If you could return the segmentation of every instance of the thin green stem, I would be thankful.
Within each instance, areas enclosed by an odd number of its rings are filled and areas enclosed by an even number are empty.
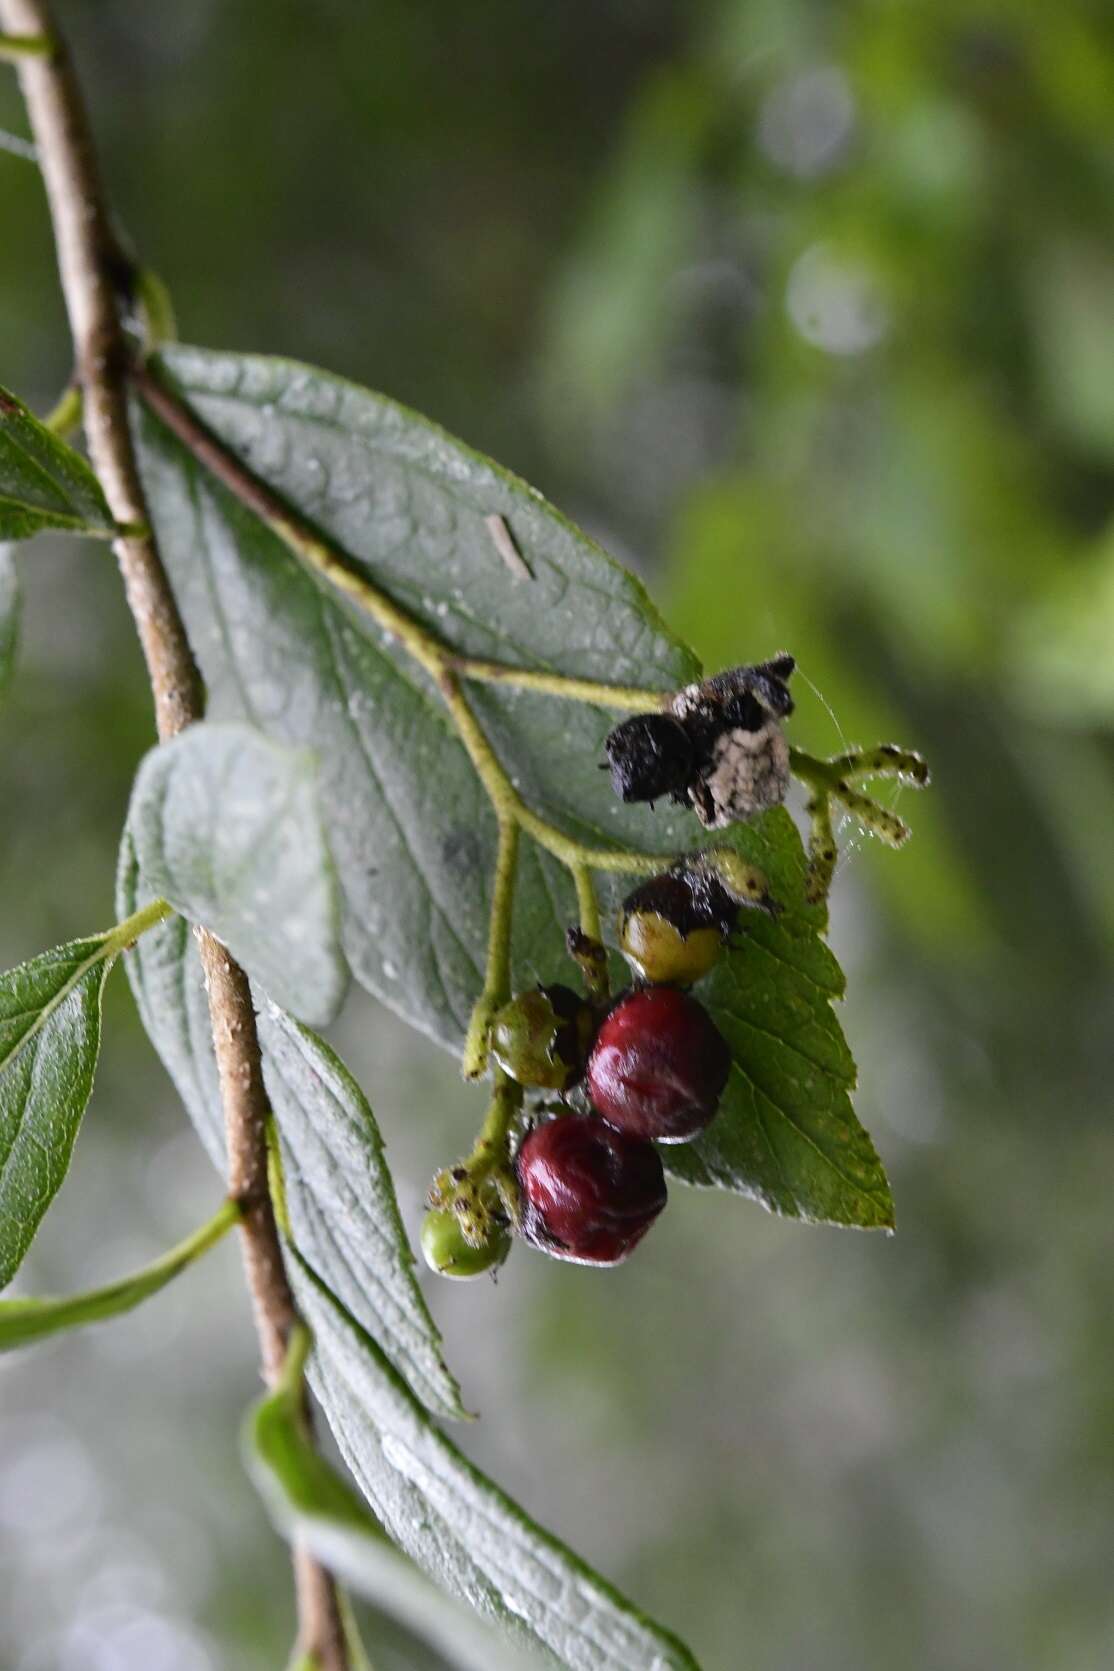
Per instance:
[[[586,864],[578,863],[570,868],[577,894],[579,923],[579,935],[569,935],[569,951],[580,967],[589,995],[600,1003],[606,1001],[610,991],[606,952],[603,943],[598,899],[592,872]]]
[[[18,64],[30,58],[49,57],[55,50],[55,44],[47,35],[0,34],[0,60]]]
[[[126,1313],[163,1288],[183,1270],[211,1249],[243,1215],[239,1204],[227,1199],[212,1219],[157,1260],[128,1277],[95,1290],[60,1298],[18,1298],[0,1301],[0,1353],[59,1332]]]
[[[473,1008],[462,1058],[462,1074],[467,1079],[479,1079],[486,1070],[488,1059],[488,1044],[492,1020],[496,1012],[510,996],[513,899],[517,865],[519,826],[512,817],[501,817],[499,821],[499,837],[491,906],[488,946],[483,989]]]
[[[593,879],[590,871],[586,865],[579,863],[571,867],[577,896],[580,927],[583,934],[595,941],[600,942],[602,938],[598,900]]]
[[[114,956],[133,945],[142,934],[173,913],[173,908],[165,899],[156,899],[114,927],[105,937],[104,956]]]
[[[448,663],[451,670],[472,681],[498,684],[583,703],[588,703],[630,712],[652,712],[662,707],[670,693],[656,692],[638,687],[620,686],[547,672],[519,668],[490,660],[452,656]]]
[[[41,420],[44,427],[61,439],[66,439],[77,430],[82,421],[83,399],[80,385],[72,381],[62,393],[54,407]]]
[[[302,1407],[302,1387],[305,1369],[312,1346],[312,1334],[303,1322],[298,1321],[289,1332],[286,1345],[286,1354],[274,1390],[276,1394],[290,1400],[300,1414]]]
[[[463,744],[500,820],[513,820],[542,847],[554,855],[574,873],[577,866],[632,874],[652,873],[673,862],[675,855],[653,855],[634,853],[623,849],[593,848],[569,836],[528,807],[512,784],[462,692],[456,674],[446,670],[439,674],[438,685]]]

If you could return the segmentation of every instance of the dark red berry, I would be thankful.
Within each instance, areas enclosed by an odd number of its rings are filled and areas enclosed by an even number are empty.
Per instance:
[[[565,1115],[535,1128],[523,1140],[514,1165],[521,1193],[522,1232],[526,1240],[556,1258],[597,1265],[616,1265],[628,1256],[666,1204],[666,1187],[660,1158],[650,1144],[616,1130],[591,1116]]]
[[[692,1138],[711,1121],[727,1081],[731,1058],[726,1042],[701,1005],[687,993],[663,985],[635,991],[620,1000],[602,1024],[588,1062],[587,1087],[593,1104],[605,1121],[631,1136],[663,1142],[681,1142]]]

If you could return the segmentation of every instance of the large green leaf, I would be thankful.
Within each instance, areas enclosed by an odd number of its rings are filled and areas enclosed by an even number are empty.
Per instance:
[[[153,417],[141,413],[137,422],[145,481],[163,552],[218,714],[244,715],[278,739],[313,746],[320,762],[329,838],[344,893],[344,945],[357,979],[412,1023],[458,1049],[481,981],[496,831],[487,800],[431,682],[378,630],[307,572],[261,521],[211,478]],[[420,620],[461,651],[611,682],[670,688],[696,675],[692,655],[665,630],[640,585],[525,485],[396,404],[330,376],[282,361],[180,348],[166,352],[161,368],[219,438]],[[688,815],[619,807],[597,765],[613,712],[510,691],[473,688],[474,704],[506,768],[532,803],[587,840],[666,849],[694,844],[698,826]],[[564,869],[526,844],[516,896],[516,980],[570,977],[563,930],[575,911]],[[515,577],[500,556],[484,518],[503,515],[533,578]]]
[[[227,1200],[208,1223],[158,1259],[129,1276],[95,1290],[65,1297],[21,1297],[0,1301],[0,1352],[6,1352],[54,1334],[127,1313],[163,1288],[218,1241],[241,1216],[238,1205]]]
[[[287,1384],[260,1401],[252,1411],[245,1430],[244,1447],[247,1465],[281,1532],[306,1546],[337,1576],[443,1653],[447,1663],[464,1671],[526,1671],[543,1663],[538,1655],[524,1653],[434,1585],[394,1547],[354,1491],[318,1453],[307,1438],[296,1384]],[[547,1654],[544,1664],[556,1664]]]
[[[731,832],[731,843],[767,873],[774,896],[785,904],[776,921],[755,911],[744,915],[732,949],[695,990],[731,1046],[733,1061],[729,1082],[715,1120],[695,1142],[661,1149],[670,1174],[691,1184],[728,1188],[756,1198],[773,1211],[804,1220],[885,1229],[893,1225],[893,1205],[885,1172],[868,1136],[854,1114],[849,1095],[856,1081],[855,1065],[831,1004],[843,996],[844,980],[837,961],[815,930],[817,911],[803,904],[804,855],[788,814],[780,808],[755,824]]]
[[[299,1308],[313,1330],[315,1345],[310,1377],[344,1457],[371,1508],[391,1536],[437,1584],[530,1645],[547,1649],[570,1671],[695,1671],[695,1661],[682,1643],[646,1617],[557,1540],[544,1531],[444,1438],[399,1380],[372,1341],[291,1250],[290,1262]]]
[[[148,414],[137,419],[148,489],[171,573],[216,701],[284,740],[313,746],[320,759],[329,836],[343,888],[345,948],[358,979],[413,1023],[458,1049],[481,982],[496,837],[491,809],[433,685],[368,619],[353,612]],[[599,680],[668,689],[698,672],[690,653],[666,632],[639,586],[529,489],[418,417],[346,382],[284,362],[176,348],[162,367],[212,433],[424,624],[461,652]],[[803,904],[803,849],[789,817],[779,812],[734,833],[739,848],[767,870],[785,913],[777,922],[747,920],[745,942],[708,994],[738,1059],[721,1115],[702,1142],[667,1158],[676,1177],[736,1189],[795,1217],[884,1226],[893,1216],[883,1172],[849,1105],[855,1073],[829,1002],[843,991],[839,970],[819,938],[824,916]],[[656,851],[692,848],[707,838],[694,819],[675,810],[620,806],[597,765],[614,712],[536,694],[472,685],[469,699],[506,769],[527,802],[580,839]],[[546,853],[524,839],[514,900],[514,985],[571,977],[563,934],[576,909],[567,874]],[[509,573],[484,520],[503,516],[533,579]],[[602,890],[610,908],[624,888],[612,878]]]
[[[346,972],[340,947],[336,882],[318,811],[315,762],[309,752],[278,746],[248,726],[199,724],[148,753],[138,770],[127,821],[140,867],[153,895],[164,897],[185,917],[210,929],[272,998],[300,1016],[323,1023],[334,1015],[344,993]]]
[[[19,591],[13,552],[10,547],[0,545],[0,699],[4,694],[12,672],[15,654],[19,612]]]
[[[336,1055],[315,1035],[266,1002],[258,1014],[265,1082],[279,1133],[287,1211],[297,1245],[313,1269],[341,1294],[417,1394],[438,1414],[463,1415],[457,1384],[443,1362],[441,1339],[422,1296],[374,1116],[361,1091]],[[180,917],[170,917],[139,938],[125,966],[144,1022],[218,1171],[225,1168],[223,1113],[201,964],[192,933]],[[132,841],[126,833],[121,849],[117,897],[121,916],[131,915],[152,892],[141,879]]]
[[[46,429],[16,397],[0,388],[0,539],[24,539],[44,528],[80,533],[112,534],[114,523],[96,478],[82,457]]]
[[[391,1176],[372,1110],[345,1066],[321,1039],[273,1005],[265,1005],[258,1016],[265,1081],[280,1140],[285,1202],[293,1239],[302,1256],[381,1346],[422,1401],[433,1411],[450,1416],[465,1415],[457,1386],[442,1357],[440,1338],[416,1280],[415,1263],[400,1216]]]
[[[78,1127],[92,1088],[100,1040],[102,988],[120,944],[109,934],[76,941],[47,952],[0,976],[0,1288],[10,1282],[67,1171]]]

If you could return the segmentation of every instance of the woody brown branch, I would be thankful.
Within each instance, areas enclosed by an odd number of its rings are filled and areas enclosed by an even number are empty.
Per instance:
[[[128,423],[127,382],[129,347],[121,322],[119,287],[128,272],[112,227],[81,93],[66,47],[58,33],[47,0],[0,0],[0,23],[10,35],[50,37],[53,52],[21,61],[19,75],[48,197],[61,280],[84,400],[84,421],[91,461],[117,525],[148,530],[148,512]],[[213,937],[201,928],[196,933],[205,976],[226,1128],[229,1194],[245,1208],[241,1228],[245,1269],[254,1309],[265,1379],[272,1384],[280,1371],[295,1310],[267,1186],[265,1126],[267,1109],[254,1011],[247,976]],[[150,678],[159,738],[164,741],[203,717],[203,684],[152,532],[131,532],[114,546]],[[346,1671],[347,1657],[332,1579],[304,1549],[294,1554],[299,1620],[299,1648],[325,1671]]]

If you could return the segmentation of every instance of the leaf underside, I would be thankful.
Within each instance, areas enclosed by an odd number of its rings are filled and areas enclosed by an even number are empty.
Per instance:
[[[497,1632],[435,1586],[394,1547],[357,1496],[308,1441],[289,1390],[263,1399],[248,1419],[244,1448],[248,1467],[283,1534],[309,1548],[337,1577],[441,1651],[449,1664],[465,1671],[529,1671],[543,1664],[539,1655],[520,1653]]]
[[[392,1538],[442,1587],[528,1645],[549,1650],[568,1671],[697,1671],[696,1663],[682,1643],[647,1618],[558,1541],[545,1532],[459,1452],[429,1421],[375,1346],[291,1250],[290,1263],[298,1306],[315,1334],[310,1378],[344,1458],[369,1504]]]
[[[81,456],[47,430],[16,397],[0,388],[0,539],[24,539],[45,528],[63,531],[111,533],[113,521],[97,479]]]
[[[482,982],[496,832],[488,801],[431,683],[397,646],[299,563],[262,522],[210,476],[152,416],[136,419],[146,484],[168,567],[217,710],[245,717],[278,740],[312,746],[321,763],[323,803],[340,882],[345,950],[357,980],[410,1022],[456,1052]],[[163,370],[215,436],[421,622],[459,652],[596,680],[667,690],[698,675],[695,659],[663,626],[640,586],[529,488],[414,414],[343,380],[283,361],[176,347],[163,356]],[[780,810],[731,833],[730,840],[766,870],[784,913],[775,923],[746,913],[740,946],[701,990],[737,1057],[717,1122],[697,1144],[666,1152],[668,1170],[687,1182],[733,1189],[794,1217],[865,1226],[890,1225],[893,1211],[883,1170],[850,1105],[854,1069],[832,1008],[843,978],[820,938],[824,916],[804,903],[802,844],[788,815]],[[535,694],[470,684],[468,696],[506,770],[529,804],[580,840],[650,851],[680,851],[706,844],[706,832],[684,811],[619,805],[598,765],[614,712]],[[577,980],[563,944],[576,904],[565,869],[524,839],[515,894],[513,982]],[[510,573],[484,519],[501,515],[532,578]],[[629,884],[607,877],[600,888],[608,915]]]
[[[265,1083],[280,1140],[287,1208],[298,1245],[314,1271],[339,1293],[374,1334],[395,1367],[433,1412],[450,1416],[465,1415],[456,1382],[444,1364],[440,1337],[421,1292],[378,1129],[370,1106],[340,1060],[317,1036],[269,1003],[261,1003],[258,1020]],[[217,1170],[223,1176],[226,1164],[221,1097],[200,958],[191,932],[181,918],[171,916],[143,935],[129,953],[125,966],[144,1023]],[[117,884],[117,913],[128,916],[152,896],[139,871],[133,843],[124,835]]]
[[[297,1248],[310,1266],[368,1331],[377,1336],[417,1396],[433,1412],[456,1418],[465,1415],[457,1385],[444,1362],[438,1334],[415,1277],[415,1262],[404,1230],[379,1131],[367,1101],[341,1061],[321,1039],[273,1005],[265,1005],[258,1018],[265,1081],[280,1140],[286,1208]]]
[[[105,953],[105,937],[94,937],[58,947],[0,976],[0,1287],[6,1286],[17,1270],[46,1211],[66,1175],[78,1128],[92,1088],[99,1048],[102,992],[112,961]]]
[[[183,916],[210,929],[270,996],[303,1018],[325,1023],[337,1012],[346,984],[346,970],[339,942],[338,906],[335,878],[318,811],[315,764],[309,752],[278,746],[248,726],[205,722],[150,751],[140,766],[129,807],[128,826],[140,865],[154,895],[166,898]]]

